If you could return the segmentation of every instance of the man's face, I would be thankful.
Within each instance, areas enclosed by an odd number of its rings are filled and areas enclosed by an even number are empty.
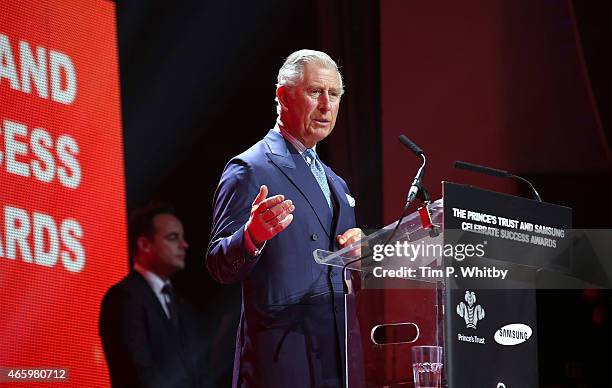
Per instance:
[[[183,227],[178,218],[170,214],[160,214],[154,217],[154,227],[155,233],[151,239],[144,238],[143,245],[143,249],[147,255],[148,267],[162,277],[168,277],[177,271],[185,267],[185,256],[188,245],[184,237]]]
[[[335,125],[341,97],[341,83],[339,75],[335,69],[314,63],[307,63],[304,67],[303,78],[302,82],[291,88],[285,87],[278,92],[282,107],[281,120],[285,129],[303,143],[307,148],[311,148],[330,134]]]

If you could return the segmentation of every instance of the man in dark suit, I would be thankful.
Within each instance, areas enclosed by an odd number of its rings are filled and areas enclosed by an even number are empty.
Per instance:
[[[223,173],[214,198],[214,221],[206,261],[210,274],[218,281],[224,283],[242,282],[243,303],[237,338],[233,385],[243,387],[337,387],[343,385],[344,332],[343,287],[340,269],[316,264],[312,256],[315,249],[334,250],[358,241],[361,232],[355,225],[354,202],[344,181],[322,162],[316,154],[316,144],[330,134],[335,124],[343,89],[342,78],[334,61],[325,53],[309,50],[300,50],[290,55],[279,71],[276,94],[278,117],[276,126],[260,141],[243,153],[230,160]]]
[[[186,243],[182,225],[170,207],[154,204],[135,211],[130,220],[130,251],[134,260],[134,267],[128,276],[108,290],[102,302],[99,325],[100,333],[113,387],[157,387],[162,388],[179,387],[183,388],[209,386],[207,374],[208,369],[205,346],[195,311],[176,295],[169,280],[170,276],[185,266]]]

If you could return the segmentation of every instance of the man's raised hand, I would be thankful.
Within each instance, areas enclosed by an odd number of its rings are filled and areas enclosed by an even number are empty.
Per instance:
[[[246,228],[252,241],[259,249],[265,241],[269,240],[286,228],[293,221],[293,216],[291,213],[296,209],[291,200],[285,200],[284,195],[277,195],[266,199],[268,193],[268,189],[266,185],[262,185],[258,194],[252,203],[251,212]]]

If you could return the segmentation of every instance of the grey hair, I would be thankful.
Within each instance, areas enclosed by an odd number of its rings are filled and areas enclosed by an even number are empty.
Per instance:
[[[335,69],[337,71],[340,81],[340,94],[344,94],[344,85],[342,76],[336,63],[329,55],[323,52],[314,50],[303,49],[294,52],[289,55],[279,70],[278,74],[276,87],[278,88],[282,86],[295,87],[297,83],[303,79],[304,66],[308,63],[315,63],[326,67]],[[277,113],[280,115],[281,110],[281,106],[277,97],[275,97]]]

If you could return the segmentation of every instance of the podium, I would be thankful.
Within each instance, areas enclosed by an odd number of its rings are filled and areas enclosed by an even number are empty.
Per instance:
[[[345,270],[345,337],[346,355],[345,378],[347,387],[413,387],[411,347],[423,345],[435,345],[444,347],[443,386],[468,387],[538,386],[537,313],[537,289],[542,281],[557,284],[549,279],[571,278],[571,253],[568,229],[571,225],[571,209],[456,184],[443,182],[443,198],[405,217],[400,224],[396,222],[363,238],[360,242],[336,252],[314,251],[314,258],[318,264],[340,267]]]

